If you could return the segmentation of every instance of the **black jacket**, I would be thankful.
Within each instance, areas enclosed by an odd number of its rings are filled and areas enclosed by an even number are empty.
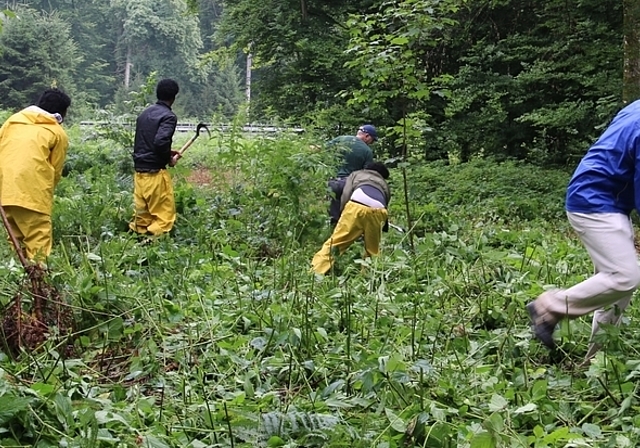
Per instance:
[[[150,106],[139,115],[136,121],[136,126],[133,155],[135,170],[141,172],[157,171],[165,168],[170,161],[171,157],[171,151],[172,139],[177,123],[177,116],[172,111],[170,106],[159,100],[156,104]]]

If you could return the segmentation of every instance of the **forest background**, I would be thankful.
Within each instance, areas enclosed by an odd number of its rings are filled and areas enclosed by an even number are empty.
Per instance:
[[[31,102],[44,87],[55,84],[69,92],[74,100],[72,121],[111,117],[127,112],[127,93],[140,87],[151,73],[177,79],[183,89],[175,108],[181,120],[230,120],[247,102],[247,67],[251,67],[249,120],[255,122],[286,122],[304,126],[324,137],[353,132],[357,125],[370,121],[385,130],[381,149],[394,156],[408,147],[409,152],[433,161],[453,155],[464,162],[477,155],[559,164],[574,163],[623,102],[622,93],[624,50],[633,55],[634,7],[626,6],[627,29],[621,1],[408,0],[404,1],[354,0],[279,0],[253,1],[115,0],[28,0],[4,2],[3,31],[0,37],[0,109],[16,110]],[[626,100],[638,92],[632,79]]]

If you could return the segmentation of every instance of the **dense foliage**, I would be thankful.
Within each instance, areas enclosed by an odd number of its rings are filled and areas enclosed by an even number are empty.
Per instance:
[[[8,20],[0,37],[0,89],[3,107],[10,109],[18,109],[36,101],[43,90],[53,84],[68,91],[72,94],[77,92],[75,80],[72,74],[79,65],[82,58],[71,36],[70,27],[57,13],[48,14],[28,9],[20,9],[19,18]]]
[[[589,368],[578,368],[589,338],[590,322],[582,319],[562,324],[560,358],[552,360],[530,336],[524,304],[550,284],[566,285],[591,273],[589,258],[569,229],[562,212],[562,193],[569,174],[521,163],[475,160],[466,164],[409,164],[410,198],[415,220],[415,252],[410,251],[405,234],[394,231],[384,235],[382,257],[361,261],[359,243],[339,259],[334,274],[321,278],[309,273],[310,259],[328,233],[323,195],[326,176],[334,169],[299,136],[245,139],[237,130],[198,141],[173,172],[180,219],[173,234],[145,246],[123,230],[132,210],[130,155],[110,142],[73,129],[70,155],[54,209],[55,247],[49,262],[50,280],[71,304],[79,325],[72,340],[58,340],[54,334],[42,349],[15,361],[0,353],[0,445],[46,447],[363,447],[636,446],[640,440],[635,382],[638,366],[637,310],[631,309],[623,328],[606,330],[606,348]],[[22,288],[23,275],[6,243],[0,246],[2,303]],[[404,227],[402,198],[396,195],[391,208],[392,222]],[[398,193],[399,173],[392,169],[391,185]]]
[[[236,70],[229,70],[227,66],[203,57],[205,51],[212,50],[211,35],[220,11],[214,7],[202,7],[198,15],[189,12],[184,0],[140,1],[105,1],[91,0],[79,2],[27,0],[11,8],[12,16],[0,16],[3,25],[0,47],[0,107],[16,109],[34,100],[26,94],[55,82],[71,92],[74,102],[72,117],[91,119],[95,109],[115,104],[119,108],[130,90],[134,90],[154,72],[160,77],[174,77],[181,86],[181,94],[176,104],[176,109],[180,115],[207,119],[212,113],[223,112],[228,120],[236,113],[243,99],[240,86],[241,74]],[[30,82],[26,90],[19,82]],[[227,93],[220,99],[220,89]]]
[[[253,106],[258,111],[272,111],[279,116],[301,118],[310,113],[325,113],[327,108],[338,115],[333,117],[335,126],[341,121],[354,119],[333,106],[345,104],[335,94],[341,91],[353,88],[358,80],[353,72],[342,67],[350,58],[345,54],[347,35],[345,19],[349,13],[365,13],[375,8],[375,2],[367,0],[345,2],[333,0],[326,0],[313,2],[293,0],[288,1],[274,0],[259,2],[244,0],[229,0],[224,2],[225,8],[217,38],[224,41],[232,37],[231,49],[251,52],[254,56],[256,93]]]
[[[326,8],[325,14],[307,15],[304,1],[276,8],[269,4],[238,0],[225,2],[224,36],[232,35],[239,46],[250,46],[253,55],[266,63],[260,67],[257,81],[258,107],[287,116],[313,112],[319,103],[327,113],[313,114],[320,126],[329,127],[345,123],[353,127],[364,120],[387,126],[386,150],[394,155],[408,145],[409,149],[430,159],[442,158],[451,153],[465,161],[477,154],[522,159],[543,163],[573,163],[576,155],[581,154],[621,104],[623,55],[622,50],[622,4],[614,2],[567,1],[408,0],[402,1],[344,2],[341,8],[329,2],[314,2],[314,8]],[[316,57],[312,50],[313,62],[292,58],[299,53],[298,47],[322,52],[321,62],[332,52],[331,75],[322,75],[326,81],[336,76],[343,81],[324,85],[310,77],[308,72],[323,73],[315,68]],[[325,98],[334,96],[330,102],[305,94],[320,87]],[[323,27],[311,41],[305,33],[315,31],[317,26]],[[250,26],[245,27],[240,18],[249,19]],[[274,18],[259,23],[259,17]]]
[[[622,64],[621,37],[622,17],[620,4],[605,4],[601,2],[529,1],[519,3],[515,10],[511,2],[496,2],[492,5],[472,8],[458,19],[465,27],[462,41],[456,45],[466,46],[450,84],[451,97],[446,106],[439,139],[454,147],[464,160],[479,152],[509,157],[525,158],[542,162],[575,162],[576,155],[581,155],[598,132],[598,128],[607,123],[621,103]]]
[[[476,155],[525,160],[537,163],[573,164],[621,105],[625,73],[625,102],[634,99],[634,49],[634,7],[611,1],[419,0],[279,1],[223,0],[101,1],[25,0],[0,17],[3,24],[0,44],[0,107],[15,109],[31,101],[35,91],[54,82],[70,90],[75,100],[71,118],[91,118],[95,108],[125,112],[128,93],[153,75],[175,77],[183,87],[175,107],[180,119],[231,120],[238,111],[248,111],[248,121],[288,121],[315,129],[323,139],[350,132],[362,122],[372,122],[385,130],[380,152],[394,155],[410,153],[430,160],[454,157],[465,162]],[[251,79],[251,107],[245,107],[244,80]],[[251,68],[246,64],[249,53],[252,57]]]
[[[603,349],[589,366],[580,366],[591,330],[587,318],[563,322],[558,332],[560,351],[553,359],[531,336],[523,305],[546,288],[577,283],[592,271],[590,260],[565,221],[562,202],[570,170],[556,165],[572,165],[621,104],[624,50],[623,25],[629,30],[631,5],[604,0],[295,0],[162,0],[110,1],[27,0],[8,3],[0,15],[0,121],[31,102],[44,87],[57,84],[74,98],[69,123],[93,118],[106,122],[96,128],[72,126],[70,150],[53,211],[55,245],[47,279],[67,304],[78,325],[70,338],[52,332],[44,346],[13,358],[0,346],[0,447],[350,447],[354,448],[449,447],[631,447],[640,445],[637,309],[630,308],[621,328],[604,328]],[[383,138],[373,150],[392,164],[391,232],[384,235],[382,257],[362,260],[359,242],[338,259],[334,270],[326,277],[311,275],[308,262],[327,236],[325,186],[337,162],[319,149],[318,140],[349,132],[364,121],[376,123]],[[174,108],[181,118],[233,123],[210,140],[200,138],[173,172],[179,220],[172,234],[147,244],[125,231],[132,212],[132,121],[152,97],[157,79],[174,76],[182,87]],[[30,304],[26,275],[6,242],[0,245],[0,306],[14,297]],[[253,119],[305,124],[305,135],[243,136],[241,125]],[[242,86],[248,53],[253,60],[250,104],[246,104]]]

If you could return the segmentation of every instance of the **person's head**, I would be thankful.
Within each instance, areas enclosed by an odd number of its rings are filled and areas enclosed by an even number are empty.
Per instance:
[[[358,128],[357,134],[356,136],[369,145],[378,140],[378,137],[376,129],[373,125],[365,124]]]
[[[173,103],[179,91],[179,87],[177,82],[175,80],[166,78],[168,79],[163,79],[157,84],[156,91],[156,95],[158,100],[169,103]]]
[[[388,179],[390,175],[389,171],[385,164],[381,162],[369,162],[364,168],[365,170],[369,170],[378,172],[383,178],[384,179]]]
[[[36,105],[40,108],[52,114],[60,114],[61,117],[64,118],[71,103],[70,97],[62,91],[56,88],[49,88],[43,92],[38,100]]]

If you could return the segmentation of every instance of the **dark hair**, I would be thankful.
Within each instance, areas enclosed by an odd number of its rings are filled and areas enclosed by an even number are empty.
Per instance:
[[[175,80],[171,79],[163,79],[157,84],[156,91],[157,99],[163,101],[174,101],[179,91],[179,87],[178,84]]]
[[[71,103],[70,97],[62,91],[56,88],[49,88],[43,92],[38,100],[36,105],[42,109],[52,114],[57,113],[64,117],[67,112],[67,110]]]
[[[370,162],[365,165],[364,169],[378,172],[384,179],[388,179],[390,174],[388,169],[384,163],[380,162]]]

